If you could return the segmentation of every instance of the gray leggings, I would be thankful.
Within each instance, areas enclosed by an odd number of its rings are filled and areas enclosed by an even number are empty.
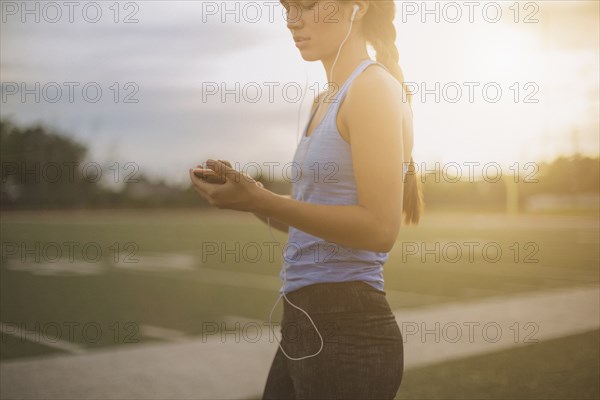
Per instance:
[[[346,282],[322,283],[306,286],[287,294],[288,299],[309,314],[318,328],[324,342],[322,351],[316,356],[300,360],[289,360],[278,347],[271,366],[263,394],[264,399],[394,399],[400,386],[403,374],[403,337],[384,293],[361,281]],[[281,327],[281,344],[288,355],[294,359],[316,353],[320,348],[321,340],[306,315],[282,299],[284,309]]]

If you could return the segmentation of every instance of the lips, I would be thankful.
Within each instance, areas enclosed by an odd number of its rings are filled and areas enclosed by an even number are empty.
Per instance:
[[[296,44],[301,43],[308,40],[310,39],[307,37],[294,37],[294,40]]]

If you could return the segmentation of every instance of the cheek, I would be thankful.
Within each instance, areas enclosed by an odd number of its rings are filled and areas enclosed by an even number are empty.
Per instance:
[[[323,51],[330,51],[335,48],[338,43],[336,38],[339,36],[338,28],[339,23],[333,22],[320,22],[312,24],[311,30],[314,34],[314,37],[318,43],[318,48]]]

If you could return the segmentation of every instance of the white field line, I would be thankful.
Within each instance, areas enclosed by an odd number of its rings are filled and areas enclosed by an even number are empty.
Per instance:
[[[142,324],[144,325],[140,325],[140,334],[144,337],[159,339],[167,341],[176,342],[189,339],[184,332],[172,329],[150,325],[146,325]]]
[[[559,289],[506,297],[497,296],[463,304],[457,303],[431,306],[414,309],[396,310],[394,314],[403,334],[405,342],[405,366],[415,367],[502,350],[516,346],[545,342],[552,339],[600,328],[600,289],[596,286],[574,289]]]
[[[83,346],[56,338],[56,339],[48,337],[48,335],[38,332],[21,329],[18,325],[0,322],[0,331],[2,335],[10,335],[20,339],[61,350],[73,354],[83,354],[87,352]],[[2,340],[4,345],[5,339]]]
[[[279,277],[242,272],[204,268],[199,268],[200,274],[196,276],[183,278],[176,275],[161,275],[161,279],[188,280],[192,280],[199,283],[245,288],[260,289],[264,290],[277,291],[281,286],[281,282]],[[136,274],[137,273],[148,273],[144,271],[136,271],[128,269],[120,269],[119,272]]]

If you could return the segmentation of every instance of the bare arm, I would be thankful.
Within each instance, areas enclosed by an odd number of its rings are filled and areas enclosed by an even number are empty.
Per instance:
[[[302,202],[270,192],[264,192],[261,198],[260,203],[256,208],[258,212],[280,220],[307,233],[344,246],[384,252],[389,251],[386,232],[377,222],[368,210],[359,205],[341,206],[324,205]]]
[[[281,222],[273,218],[270,218],[270,226],[273,228],[285,233],[288,233],[289,229],[289,225]],[[256,212],[253,214],[266,224],[268,224],[267,217]],[[284,195],[283,197],[291,198],[291,196],[289,195]]]
[[[309,234],[340,245],[373,251],[386,252],[391,250],[398,236],[401,220],[403,184],[402,175],[404,154],[402,133],[403,113],[402,86],[390,76],[371,74],[369,79],[355,81],[346,98],[348,112],[345,122],[351,139],[352,159],[357,191],[358,205],[331,205],[302,202],[267,191],[261,191],[256,199],[254,212],[276,219]]]

